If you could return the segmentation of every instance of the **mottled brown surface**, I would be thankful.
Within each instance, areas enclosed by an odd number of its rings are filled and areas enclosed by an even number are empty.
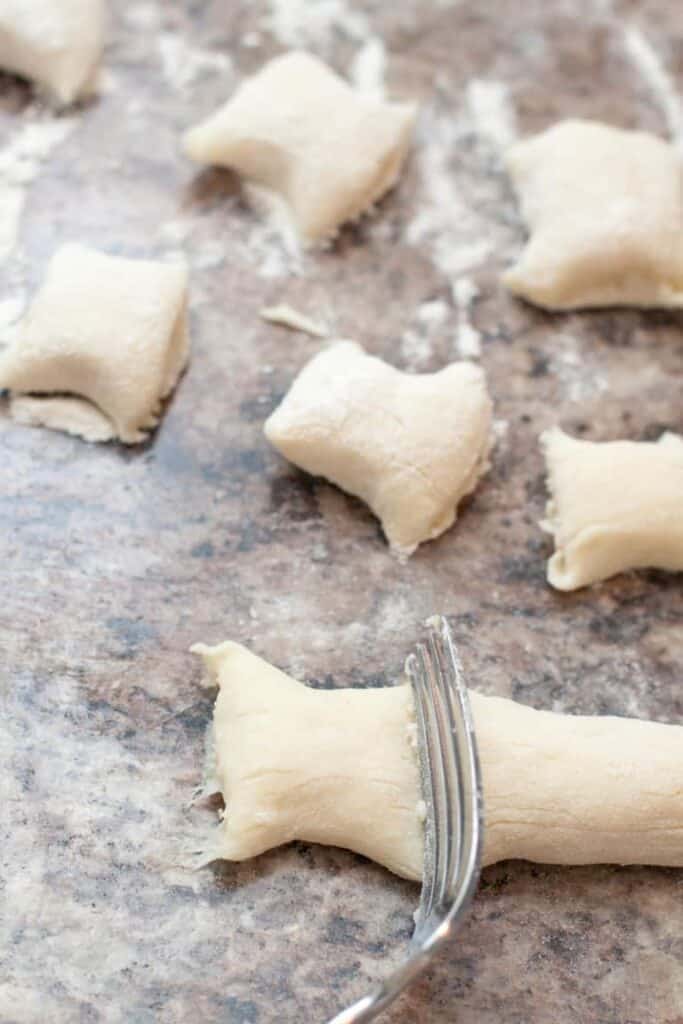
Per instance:
[[[265,239],[228,172],[197,173],[178,152],[179,132],[225,97],[233,81],[282,48],[267,30],[248,48],[239,41],[264,22],[258,3],[160,3],[162,26],[195,45],[231,53],[236,75],[207,74],[180,90],[162,78],[150,5],[116,0],[105,93],[79,111],[79,124],[30,190],[18,248],[0,289],[34,288],[55,245],[74,238],[128,254],[167,253],[178,244],[164,224],[181,219],[189,225],[181,242],[192,264],[192,363],[152,441],[138,450],[95,445],[0,420],[2,460],[0,573],[2,877],[0,1021],[244,1024],[319,1021],[368,988],[405,950],[418,891],[349,853],[297,845],[243,865],[189,871],[185,867],[213,819],[212,808],[188,805],[199,781],[212,695],[199,688],[200,667],[187,650],[193,641],[241,640],[276,664],[317,685],[377,685],[396,676],[428,613],[450,614],[472,686],[550,709],[637,715],[682,722],[683,597],[680,577],[642,571],[569,596],[552,592],[543,579],[549,543],[537,527],[545,499],[538,433],[553,422],[592,439],[656,437],[665,427],[683,432],[681,316],[622,311],[549,317],[508,297],[497,276],[521,245],[523,231],[495,149],[462,121],[462,90],[473,75],[508,84],[522,134],[576,113],[664,132],[662,112],[623,51],[620,21],[605,3],[364,3],[373,30],[385,38],[393,93],[420,98],[427,110],[419,147],[430,145],[430,119],[461,118],[449,165],[464,205],[462,238],[491,237],[496,252],[468,272],[481,290],[473,311],[499,419],[510,424],[490,472],[451,532],[400,566],[389,554],[373,517],[358,503],[284,465],[262,439],[262,422],[319,342],[260,322],[258,309],[282,298],[402,366],[401,337],[421,301],[451,295],[429,245],[409,246],[407,228],[424,201],[421,164],[417,155],[375,220],[345,230],[330,252],[308,259],[301,275],[266,276],[262,260],[278,248]],[[683,875],[681,871],[601,867],[566,869],[507,863],[486,870],[472,913],[451,950],[386,1019],[401,1024],[669,1024],[683,1022]],[[645,31],[682,89],[683,37],[677,0],[618,3]],[[31,117],[29,89],[9,78],[0,80],[0,145]],[[312,47],[343,70],[358,46],[340,28]],[[436,368],[452,356],[453,314],[418,369]]]

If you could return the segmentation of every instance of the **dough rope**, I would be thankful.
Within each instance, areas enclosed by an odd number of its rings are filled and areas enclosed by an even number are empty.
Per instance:
[[[220,687],[214,714],[217,789],[224,795],[226,812],[208,857],[241,860],[295,839],[341,846],[366,855],[406,878],[422,878],[423,832],[412,691],[408,684],[373,689],[312,690],[238,645],[230,642],[211,647],[199,643],[191,649],[202,656],[211,680]],[[483,776],[484,800],[484,864],[511,858],[558,864],[614,863],[683,866],[683,727],[623,718],[571,716],[536,710],[505,699],[470,692]]]

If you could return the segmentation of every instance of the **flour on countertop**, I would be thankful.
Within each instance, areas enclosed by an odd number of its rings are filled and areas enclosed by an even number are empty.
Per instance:
[[[498,150],[503,151],[516,139],[516,112],[511,102],[508,86],[499,81],[479,79],[472,79],[468,84],[466,92],[468,106],[475,128],[479,135],[487,140]]]
[[[481,336],[479,332],[472,324],[470,320],[470,310],[473,302],[480,293],[473,281],[469,277],[461,276],[452,284],[452,295],[458,314],[455,342],[458,355],[462,358],[478,358],[481,353]]]
[[[413,323],[403,332],[401,340],[401,352],[406,368],[411,370],[422,369],[432,356],[434,343],[443,332],[443,328],[450,312],[448,304],[440,299],[425,301],[416,310],[413,317]]]
[[[386,51],[383,40],[376,36],[371,36],[357,53],[352,64],[350,74],[351,81],[359,91],[379,100],[383,99],[385,94]]]
[[[186,89],[200,78],[209,74],[219,74],[231,80],[233,68],[231,58],[225,53],[207,50],[192,46],[182,36],[167,32],[160,35],[158,39],[158,47],[164,76],[168,84],[179,90]]]
[[[677,145],[679,149],[683,149],[683,106],[677,90],[669,74],[654,48],[644,35],[634,25],[625,30],[624,41],[626,51],[634,65],[646,83],[661,109],[666,121],[671,140]]]
[[[268,0],[269,14],[262,24],[282,45],[295,48],[309,46],[324,49],[330,46],[336,33],[354,41],[364,41],[370,33],[369,21],[362,12],[356,10],[345,0],[316,0],[315,4],[307,0]]]
[[[39,176],[41,167],[55,148],[61,144],[73,130],[76,124],[76,118],[60,118],[44,121],[26,123],[0,152],[0,267],[8,260],[16,246],[19,227],[28,188]]]
[[[555,352],[551,363],[553,371],[558,379],[567,399],[572,402],[580,402],[610,390],[606,376],[597,373],[593,367],[587,363],[578,349],[576,340],[573,336],[566,333],[561,333],[554,338]]]

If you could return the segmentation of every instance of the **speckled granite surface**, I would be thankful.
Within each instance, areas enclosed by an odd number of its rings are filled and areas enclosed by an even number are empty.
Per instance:
[[[319,1021],[365,991],[405,950],[418,891],[349,853],[297,845],[243,865],[191,871],[185,866],[214,820],[214,808],[190,802],[199,779],[212,696],[199,687],[200,665],[187,651],[192,641],[240,640],[285,669],[318,685],[376,685],[396,675],[426,616],[440,609],[453,617],[471,685],[542,707],[682,720],[683,595],[680,578],[644,571],[565,597],[543,583],[549,544],[537,527],[545,498],[537,434],[553,422],[595,439],[656,437],[665,427],[682,431],[683,340],[680,315],[615,312],[551,317],[517,303],[502,292],[496,278],[524,237],[497,153],[513,109],[521,135],[575,113],[663,132],[676,117],[675,94],[655,95],[633,59],[643,38],[655,49],[679,93],[683,85],[683,34],[677,0],[641,2],[408,3],[312,3],[305,26],[291,6],[219,2],[140,3],[116,0],[102,96],[79,112],[72,128],[30,183],[16,247],[0,272],[0,309],[8,310],[33,289],[55,244],[74,238],[129,254],[186,252],[192,268],[192,363],[151,443],[133,451],[12,425],[1,407],[0,574],[2,869],[0,1021],[232,1024]],[[449,280],[466,274],[479,291],[470,311],[501,422],[493,470],[466,506],[457,527],[402,566],[390,557],[372,516],[358,503],[286,466],[264,443],[260,425],[318,341],[260,322],[260,306],[284,299],[402,367],[433,369],[455,356],[458,321]],[[542,867],[509,862],[486,870],[473,911],[448,956],[385,1019],[403,1024],[678,1024],[683,1021],[683,872],[672,870]],[[369,32],[385,40],[391,92],[424,102],[417,153],[376,219],[344,230],[333,248],[292,273],[291,261],[242,203],[229,173],[197,172],[178,154],[179,131],[224,98],[238,77],[297,39],[345,70]],[[27,122],[46,118],[23,85],[0,78],[0,146],[7,146]],[[641,32],[628,50],[623,17]]]

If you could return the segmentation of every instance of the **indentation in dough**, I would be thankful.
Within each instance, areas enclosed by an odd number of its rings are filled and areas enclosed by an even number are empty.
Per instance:
[[[48,90],[60,103],[67,104],[89,90],[92,85],[103,46],[105,13],[103,0],[0,0],[0,68],[33,80]]]
[[[675,571],[683,570],[683,437],[667,432],[656,442],[619,441],[600,443],[574,439],[556,428],[542,435],[541,442],[546,458],[550,499],[547,508],[547,519],[540,525],[554,536],[556,549],[548,564],[548,581],[558,589],[572,590],[634,568],[652,567]]]
[[[352,341],[340,341],[318,354],[303,368],[283,401],[264,425],[267,438],[286,458],[313,475],[322,476],[365,501],[380,519],[391,547],[402,555],[410,555],[420,543],[439,536],[454,523],[459,501],[473,490],[487,468],[492,436],[491,426],[492,408],[483,371],[472,363],[455,363],[434,374],[406,374],[367,354]]]
[[[176,264],[112,257],[76,244],[64,245],[51,260],[45,280],[19,326],[15,339],[0,355],[0,388],[13,392],[12,410],[18,421],[36,423],[78,434],[90,441],[116,437],[128,444],[140,442],[157,422],[162,399],[171,392],[187,361],[189,344],[186,323],[187,269]],[[25,400],[26,393],[53,396]],[[87,411],[83,398],[93,405]]]
[[[425,812],[414,735],[414,700],[408,684],[369,689],[313,690],[301,684],[233,642],[211,647],[198,643],[192,650],[202,655],[213,682],[220,688],[214,714],[216,782],[226,802],[225,814],[216,839],[204,859],[242,860],[294,839],[342,846],[370,857],[404,877],[419,880],[422,874]],[[612,717],[570,716],[532,709],[511,701],[469,691],[484,785],[484,864],[511,858],[562,864],[605,863],[683,865],[683,729],[679,726]]]
[[[531,236],[517,264],[502,277],[505,285],[514,293],[549,310],[616,305],[651,307],[683,307],[683,179],[679,157],[673,146],[650,134],[618,129],[593,121],[569,120],[511,148],[506,159]]]
[[[341,224],[360,215],[395,184],[409,145],[417,108],[411,104],[390,104],[356,92],[317,58],[303,52],[294,52],[269,62],[261,71],[243,84],[225,106],[185,134],[184,145],[189,156],[197,162],[223,165],[234,169],[250,183],[274,192],[283,199],[300,238],[309,243],[332,235]]]

